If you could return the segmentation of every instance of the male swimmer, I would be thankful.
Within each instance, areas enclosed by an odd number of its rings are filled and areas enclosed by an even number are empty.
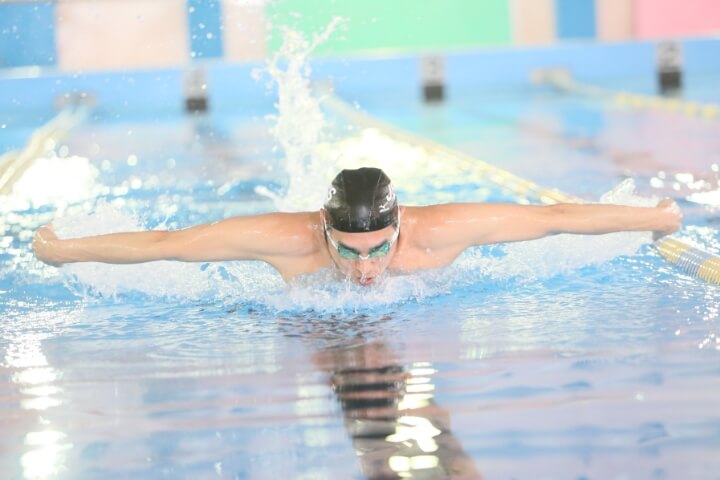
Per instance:
[[[58,239],[50,224],[40,228],[35,234],[32,245],[36,256],[44,262],[55,266],[76,262],[97,262],[125,264],[162,260],[197,262],[240,260],[259,260],[270,264],[288,281],[299,275],[332,267],[359,285],[372,286],[386,270],[403,271],[440,268],[449,265],[465,249],[477,245],[530,240],[559,233],[582,234],[602,234],[621,231],[652,231],[656,238],[675,232],[680,228],[682,215],[676,203],[667,198],[654,207],[638,207],[598,204],[586,205],[562,204],[547,206],[477,203],[455,203],[414,207],[399,206],[390,180],[381,169],[374,168],[341,171],[332,182],[324,205],[319,212],[275,213],[230,218],[174,231],[153,231],[110,234],[70,239]]]

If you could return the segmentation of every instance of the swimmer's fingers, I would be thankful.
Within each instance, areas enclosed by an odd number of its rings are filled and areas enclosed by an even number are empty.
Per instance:
[[[54,258],[53,253],[55,245],[54,244],[59,240],[51,225],[53,224],[47,224],[37,230],[33,236],[32,245],[33,252],[38,259],[49,265],[56,266],[61,266],[63,263]]]
[[[653,231],[653,239],[657,240],[665,236],[676,232],[681,228],[683,216],[679,207],[675,201],[668,198],[660,201],[656,207],[659,217],[660,228]]]
[[[59,240],[56,234],[54,231],[52,223],[48,223],[37,230],[35,234],[35,238],[44,241]]]

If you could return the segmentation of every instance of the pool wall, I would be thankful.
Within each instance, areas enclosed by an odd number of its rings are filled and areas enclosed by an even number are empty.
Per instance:
[[[31,75],[8,75],[0,79],[0,124],[8,125],[29,120],[36,123],[52,112],[52,107],[62,95],[85,92],[92,94],[98,107],[97,114],[120,120],[141,116],[182,113],[183,107],[185,68],[166,68],[111,72],[68,74],[52,69],[37,70]],[[631,79],[639,91],[654,92],[656,82],[655,41],[607,44],[569,45],[538,49],[497,49],[445,54],[445,82],[449,95],[464,88],[521,88],[527,85],[533,72],[542,68],[561,68],[569,70],[578,79],[586,82]],[[314,79],[331,79],[337,93],[348,101],[362,100],[361,95],[387,91],[411,99],[419,98],[421,89],[420,66],[422,55],[345,59],[326,57],[317,59],[312,63]],[[266,80],[254,80],[251,71],[263,66],[262,62],[235,64],[219,61],[210,61],[201,64],[207,75],[210,107],[215,112],[235,112],[240,109],[250,114],[267,112],[274,102],[274,92]],[[692,82],[693,76],[720,72],[720,39],[696,39],[681,41],[687,79]]]
[[[260,61],[278,49],[282,41],[282,26],[289,26],[310,35],[324,29],[334,16],[346,18],[345,26],[315,50],[319,55],[365,56],[412,54],[463,49],[550,46],[567,43],[609,42],[717,35],[720,30],[720,12],[714,0],[497,0],[397,0],[390,2],[383,0],[241,0],[135,0],[131,2],[79,0],[45,0],[35,1],[7,0],[0,3],[0,69],[27,66],[51,67],[66,72],[178,67],[209,59],[223,59],[230,62]]]

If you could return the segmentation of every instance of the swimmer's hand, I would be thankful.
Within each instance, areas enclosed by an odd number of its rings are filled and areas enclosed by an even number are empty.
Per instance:
[[[677,203],[671,199],[664,199],[657,204],[656,209],[658,212],[659,218],[659,222],[662,227],[653,231],[653,239],[657,240],[665,236],[678,231],[681,227],[683,215]]]
[[[59,267],[64,263],[55,254],[57,243],[61,241],[57,236],[52,228],[52,224],[47,224],[36,231],[33,238],[32,244],[32,248],[36,258],[49,265]]]

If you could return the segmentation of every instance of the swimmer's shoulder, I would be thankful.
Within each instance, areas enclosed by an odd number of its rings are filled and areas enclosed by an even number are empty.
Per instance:
[[[284,231],[315,229],[321,226],[321,218],[319,212],[271,212],[267,213],[245,216],[236,216],[228,218],[220,223],[225,223],[230,227],[244,228],[248,226],[255,226],[267,231],[279,230]]]
[[[440,219],[438,205],[430,205],[426,206],[400,206],[400,244],[406,249],[424,248],[426,241],[426,237],[432,236],[432,232],[439,220]]]
[[[264,260],[278,270],[286,281],[303,274],[319,271],[331,265],[331,260],[325,246],[325,240],[320,213],[316,212],[279,213],[267,214],[275,226],[271,230],[275,235],[277,240],[282,243],[282,247],[275,255],[268,255]]]
[[[483,215],[492,213],[494,204],[478,202],[468,203],[457,202],[453,203],[434,204],[423,206],[407,206],[401,207],[401,212],[402,218],[414,223],[421,224],[424,226],[433,226],[434,224],[445,223],[449,220],[471,216]]]
[[[320,250],[324,242],[322,220],[319,211],[312,211],[310,212],[277,212],[265,214],[265,227],[268,234],[273,234],[285,242],[286,252],[289,256],[296,255],[309,255]]]
[[[461,215],[468,206],[479,204],[457,203],[445,203],[443,204],[437,204],[422,206],[402,206],[400,213],[401,223],[410,227],[416,226],[422,229],[432,228],[438,225],[446,222],[456,216]]]
[[[216,232],[241,240],[248,237],[247,233],[252,233],[255,239],[262,238],[264,246],[271,251],[291,256],[308,254],[318,249],[318,245],[323,238],[320,212],[273,212],[247,216],[234,216],[211,225]]]
[[[487,204],[475,203],[447,203],[422,206],[413,206],[401,207],[401,236],[405,234],[406,246],[420,249],[433,248],[442,248],[446,246],[455,246],[457,236],[459,232],[459,225],[467,223],[469,218],[476,219],[486,214]]]

